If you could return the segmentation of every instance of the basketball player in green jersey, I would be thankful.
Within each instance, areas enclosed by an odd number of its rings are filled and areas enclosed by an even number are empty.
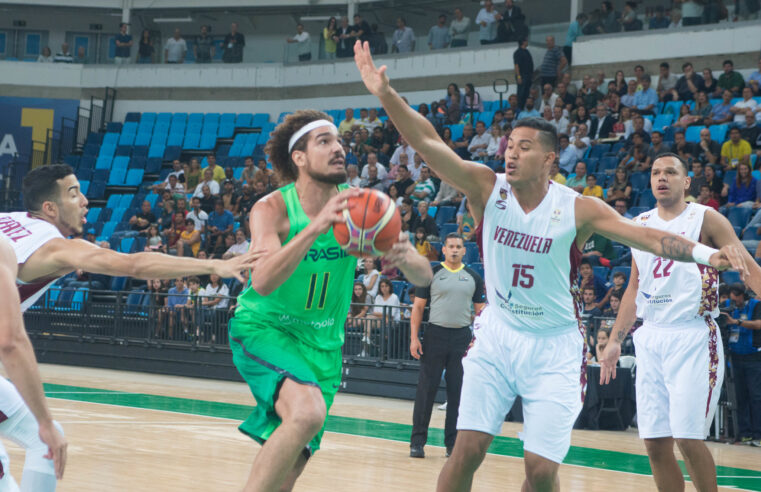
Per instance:
[[[235,365],[250,387],[257,405],[239,429],[263,445],[254,460],[245,491],[291,490],[311,454],[319,447],[328,410],[340,384],[345,321],[349,309],[357,259],[341,250],[332,233],[332,223],[342,222],[347,199],[359,193],[346,185],[345,157],[336,128],[324,112],[305,110],[290,115],[273,132],[266,149],[282,182],[292,182],[257,202],[250,215],[253,249],[267,251],[259,260],[248,287],[238,298],[239,305],[230,324],[230,340]],[[403,233],[400,239],[385,257],[402,270],[409,281],[416,285],[428,285],[433,275],[427,259],[417,253]]]

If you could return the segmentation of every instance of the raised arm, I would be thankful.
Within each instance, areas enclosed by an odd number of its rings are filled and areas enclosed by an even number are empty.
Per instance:
[[[577,240],[582,244],[594,233],[598,233],[610,239],[641,250],[650,252],[660,257],[685,262],[696,262],[696,255],[701,258],[706,246],[694,248],[699,244],[689,239],[653,228],[644,227],[622,217],[600,199],[593,197],[577,197],[576,202],[576,221],[578,233]],[[747,268],[744,259],[735,246],[725,246],[705,259],[706,263],[710,260],[710,265],[720,270],[733,269],[738,271],[745,279]]]
[[[601,366],[600,384],[607,384],[611,378],[615,379],[616,375],[616,365],[621,353],[621,344],[631,329],[636,319],[636,297],[638,289],[638,269],[634,260],[632,259],[631,269],[628,284],[620,304],[619,312],[610,335],[608,343],[603,354],[598,355]]]
[[[722,250],[730,248],[735,251],[744,263],[745,269],[745,273],[741,272],[743,281],[747,286],[751,288],[756,295],[761,295],[761,268],[744,246],[735,233],[734,229],[726,217],[715,210],[710,209],[705,212],[701,233],[705,240],[709,245]]]
[[[433,169],[439,177],[467,196],[475,210],[481,210],[487,201],[496,178],[494,172],[484,165],[462,160],[452,149],[441,140],[431,123],[407,104],[390,85],[386,72],[386,66],[375,67],[370,51],[369,44],[358,41],[355,45],[355,61],[367,89],[378,98],[397,129],[404,138],[423,158],[427,165]]]
[[[175,278],[179,275],[206,275],[214,273],[224,278],[233,277],[243,282],[241,271],[247,269],[253,269],[262,252],[252,251],[229,260],[205,260],[188,257],[179,257],[151,252],[145,253],[125,254],[97,246],[84,240],[74,239],[53,239],[46,244],[28,260],[24,267],[24,277],[33,279],[56,275],[62,275],[76,269],[81,269],[88,272],[116,276],[128,276],[141,279],[166,278]]]

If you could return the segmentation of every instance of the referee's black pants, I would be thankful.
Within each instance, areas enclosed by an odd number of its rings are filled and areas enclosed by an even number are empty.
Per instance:
[[[437,390],[441,380],[442,372],[446,368],[445,376],[447,396],[447,403],[444,444],[449,448],[454,446],[457,432],[456,427],[463,376],[462,359],[472,339],[471,327],[455,328],[446,328],[430,324],[425,330],[422,346],[423,354],[420,359],[421,363],[413,414],[413,425],[410,445],[415,446],[424,446],[427,440],[428,429]]]

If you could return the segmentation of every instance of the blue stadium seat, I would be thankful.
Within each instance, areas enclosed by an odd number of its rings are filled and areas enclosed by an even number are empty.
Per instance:
[[[270,123],[270,117],[269,113],[257,113],[253,116],[252,123],[251,121],[253,127],[260,127],[266,125]]]
[[[110,186],[123,186],[127,170],[126,168],[116,168],[112,169],[109,175],[108,184]]]
[[[129,237],[122,239],[119,248],[119,252],[126,253],[131,253],[132,251],[133,245],[135,241],[133,237]]]
[[[168,161],[172,161],[176,159],[180,159],[182,151],[182,146],[167,146],[165,150],[163,158]]]
[[[85,180],[81,179],[79,180],[80,186],[80,190],[82,194],[87,195],[89,188],[90,183],[89,180]]]
[[[115,147],[118,142],[120,136],[118,132],[111,132],[105,134],[103,140],[103,145],[112,145]]]
[[[449,125],[450,128],[452,133],[452,140],[456,141],[457,140],[463,137],[464,124],[453,124],[453,125]]]
[[[721,272],[720,276],[722,283],[729,284],[737,283],[741,282],[741,278],[739,272],[733,271],[728,271]]]
[[[462,261],[467,264],[476,263],[481,261],[480,256],[480,251],[476,242],[469,241],[465,243],[466,253]]]
[[[441,255],[443,244],[441,241],[431,241],[430,243],[431,247],[437,254],[440,259]]]
[[[444,238],[449,234],[452,233],[456,233],[458,229],[458,228],[457,224],[451,223],[444,223],[446,224],[442,224],[439,228],[439,237]]]
[[[180,133],[170,133],[166,141],[166,145],[169,146],[182,146],[184,139],[184,134]]]
[[[125,122],[139,122],[141,119],[141,114],[136,112],[129,112],[125,117]]]
[[[87,195],[86,193],[87,198],[92,199],[98,199],[102,198],[105,193],[105,188],[106,186],[104,181],[93,181],[90,186]]]
[[[203,127],[203,123],[201,122],[190,122],[192,123],[188,123],[185,134],[186,133],[201,133],[201,131]]]
[[[103,156],[98,158],[96,162],[95,169],[109,169],[111,168],[112,160],[113,160],[112,156]]]
[[[150,133],[138,133],[134,141],[134,145],[137,146],[144,146],[146,147],[150,145],[151,137],[152,139],[152,134]]]
[[[153,193],[149,193],[149,194],[145,196],[145,200],[149,202],[151,204],[151,208],[155,207],[159,197],[158,194]]]
[[[484,273],[484,264],[479,262],[480,263],[473,263],[468,266],[471,268],[477,273],[481,276],[481,278],[485,280]]]
[[[198,148],[202,150],[211,150],[215,148],[216,142],[217,136],[216,138],[216,133],[205,133],[201,135],[200,142]]]
[[[186,122],[188,118],[188,113],[180,112],[173,114],[170,120],[171,124],[182,122]]]
[[[438,225],[440,229],[442,225],[453,221],[458,208],[451,206],[440,206],[435,215],[437,225]]]
[[[115,143],[113,144],[103,144],[100,148],[98,153],[98,157],[105,156],[113,157],[114,154],[116,149],[116,145]]]
[[[125,156],[118,156],[113,159],[112,164],[112,169],[119,168],[128,168],[129,164],[130,158]]]
[[[132,151],[132,146],[130,145],[121,145],[116,148],[115,152],[115,156],[130,156]]]
[[[630,176],[630,180],[633,190],[642,191],[648,187],[650,177],[649,173],[643,172],[634,173]]]
[[[405,291],[407,283],[403,281],[395,280],[391,281],[393,289],[393,293],[397,295],[397,297],[401,300]]]
[[[190,133],[185,136],[183,143],[183,149],[198,149],[200,141],[200,133]]]
[[[226,124],[235,125],[236,115],[235,113],[224,113],[220,116],[219,121],[219,125]]]
[[[122,195],[120,194],[113,194],[109,196],[109,197],[106,205],[107,209],[112,209],[112,210],[119,207],[119,203]]]
[[[736,181],[737,170],[729,170],[724,173],[723,179],[723,183],[729,184],[731,186],[732,182]]]
[[[666,127],[669,127],[673,123],[674,119],[674,115],[670,114],[660,114],[655,117],[653,124],[653,130],[661,130]]]
[[[614,155],[618,153],[624,146],[626,142],[619,142],[614,144],[613,144],[610,150],[609,154],[613,154]]]
[[[236,128],[249,128],[257,126],[252,124],[254,117],[254,115],[247,113],[242,113],[237,115],[235,122]],[[269,118],[269,115],[266,116]]]
[[[131,133],[136,134],[137,132],[138,126],[138,122],[132,121],[126,121],[123,126],[121,132],[122,134],[127,133]]]
[[[155,123],[157,115],[153,112],[145,112],[141,114],[140,123],[146,122],[150,122],[151,124]]]
[[[220,113],[206,113],[204,116],[203,121],[205,125],[208,123],[213,123],[217,125],[219,124],[220,118]]]
[[[144,171],[143,169],[130,169],[127,173],[124,184],[128,186],[139,186],[142,182]]]
[[[703,124],[698,126],[691,126],[686,129],[685,134],[685,140],[688,142],[697,143],[700,139],[700,131],[706,127]]]
[[[711,139],[721,143],[725,141],[727,133],[729,129],[729,124],[721,124],[719,125],[712,125],[708,128],[711,134]]]
[[[599,158],[587,157],[589,158],[587,158],[583,160],[587,165],[587,173],[596,173],[599,166]]]
[[[168,137],[168,133],[156,133],[154,132],[151,139],[150,146],[165,145],[167,141]]]
[[[97,222],[102,209],[99,207],[92,207],[94,208],[90,208],[87,214],[86,219],[88,223],[93,223]]]
[[[593,266],[593,269],[594,275],[607,282],[610,271],[609,267],[603,266]]]
[[[79,165],[80,160],[80,156],[69,154],[64,157],[64,163],[70,166],[75,169],[77,169]]]
[[[93,169],[96,164],[96,157],[89,155],[82,155],[79,159],[78,169]]]
[[[83,148],[83,155],[86,156],[91,156],[96,157],[98,154],[100,147],[99,145],[95,144],[86,144]]]
[[[132,146],[134,143],[136,137],[136,133],[122,133],[118,141],[118,145],[121,146]]]
[[[733,207],[728,210],[727,217],[729,221],[733,226],[737,226],[743,228],[746,226],[753,211],[753,209],[744,207]]]
[[[101,240],[109,240],[113,234],[115,230],[117,223],[109,221],[104,225],[102,230],[98,239]]]
[[[76,171],[76,175],[79,180],[85,180],[89,181],[91,180],[93,175],[93,171],[90,169],[77,169]]]
[[[132,203],[133,199],[135,195],[133,194],[122,194],[120,198],[119,204],[117,208],[128,209],[129,209]]]
[[[234,123],[228,123],[220,123],[218,130],[217,136],[220,138],[232,138],[234,133],[235,128]]]
[[[591,146],[587,158],[602,158],[605,153],[609,151],[610,147],[610,144],[599,144]]]
[[[601,158],[599,162],[597,171],[600,172],[612,171],[615,170],[619,163],[619,160],[614,156],[606,156]]]
[[[149,149],[148,153],[148,157],[151,158],[162,158],[163,160],[163,156],[165,149],[165,145],[157,145],[153,146],[153,144]]]
[[[169,125],[171,121],[172,117],[172,113],[164,112],[157,114],[156,120],[156,124],[160,124],[158,123]]]
[[[162,157],[151,157],[153,158],[148,158],[145,170],[145,174],[156,174],[160,172],[162,165]]]
[[[655,205],[655,199],[653,193],[651,189],[645,189],[639,194],[637,201],[637,206],[642,207],[649,209],[653,208]]]

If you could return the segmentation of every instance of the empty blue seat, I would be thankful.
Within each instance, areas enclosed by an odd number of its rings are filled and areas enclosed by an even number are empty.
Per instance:
[[[608,281],[608,276],[610,272],[609,268],[605,266],[593,266],[593,269],[594,275],[598,277],[604,281]]]
[[[436,222],[439,227],[443,226],[442,225],[453,221],[457,210],[457,208],[452,206],[442,206],[437,209],[435,216]]]
[[[611,145],[607,144],[599,144],[591,146],[588,156],[588,158],[601,158],[605,153],[609,151]]]
[[[127,133],[133,133],[133,134],[137,133],[138,125],[139,124],[135,121],[126,121],[123,126],[121,132],[122,134]]]
[[[203,113],[192,113],[188,115],[187,123],[190,124],[201,124],[203,123],[204,115]]]
[[[184,139],[184,134],[178,133],[170,133],[167,139],[166,140],[166,145],[169,146],[182,146]]]
[[[151,139],[150,146],[165,145],[167,141],[168,137],[168,133],[154,133]]]
[[[125,117],[125,122],[139,122],[141,119],[141,114],[136,112],[129,112]]]
[[[202,150],[210,150],[214,148],[216,144],[216,133],[206,133],[201,135],[200,142],[198,148]]]
[[[163,156],[165,149],[165,145],[152,145],[149,149],[148,154],[148,158],[163,158]]]
[[[131,145],[127,145],[121,146],[121,145],[116,147],[115,156],[129,156],[131,155],[132,147]]]
[[[108,197],[108,201],[106,203],[106,207],[112,209],[119,208],[119,199],[120,201],[122,197],[121,195],[117,193],[112,195]]]
[[[484,267],[483,263],[478,262],[480,263],[473,263],[469,265],[473,270],[481,276],[481,278],[485,280]]]
[[[270,123],[270,113],[256,113],[253,117],[250,124],[254,127],[260,127],[269,123]],[[338,123],[338,120],[335,122]]]
[[[725,271],[720,274],[722,283],[728,284],[732,284],[741,282],[741,278],[739,272],[733,271]]]
[[[174,113],[171,118],[171,123],[173,124],[176,122],[183,122],[183,123],[187,121],[188,115],[187,113]]]
[[[122,133],[118,141],[118,145],[121,146],[129,146],[133,145],[136,137],[136,133]]]
[[[232,138],[234,133],[235,128],[234,123],[220,123],[217,134],[218,138]]]
[[[93,175],[93,171],[90,169],[79,169],[76,171],[76,175],[79,180],[85,180],[89,181],[91,180]]]
[[[700,139],[700,131],[706,127],[703,124],[698,126],[691,126],[686,129],[685,134],[685,140],[688,142],[697,143]]]
[[[619,163],[618,157],[613,156],[605,156],[600,159],[597,171],[599,172],[603,172],[615,170]]]
[[[453,125],[449,125],[450,128],[452,133],[452,140],[457,140],[463,137],[464,124],[453,124]]]
[[[130,158],[125,156],[118,156],[113,159],[112,164],[112,166],[111,164],[112,169],[117,168],[128,168],[129,164]]]
[[[200,141],[200,133],[190,133],[185,136],[183,143],[183,149],[198,149]]]
[[[79,159],[78,169],[93,169],[96,164],[96,157],[89,155],[82,155]]]
[[[647,188],[649,181],[650,177],[649,173],[642,172],[638,172],[631,175],[630,180],[633,190],[641,191]]]
[[[480,251],[477,243],[470,241],[465,242],[466,253],[462,261],[467,264],[475,263],[480,262]]]
[[[149,194],[145,196],[145,200],[149,202],[151,204],[151,208],[155,207],[159,197],[158,194],[153,193],[149,193]]]
[[[237,115],[235,122],[236,127],[248,128],[253,127],[252,123],[254,116],[248,113],[242,113]]]
[[[439,235],[441,238],[445,238],[448,234],[455,233],[456,233],[458,229],[458,225],[457,224],[449,223],[444,223],[446,224],[442,224],[439,228]]]
[[[203,118],[204,125],[211,123],[218,125],[220,120],[220,114],[218,113],[208,113],[204,115],[204,120]]]
[[[168,161],[172,161],[176,159],[180,159],[181,155],[182,149],[181,145],[174,145],[170,146],[168,145],[165,150],[163,158]]]
[[[634,207],[630,207],[627,212],[634,217],[636,217],[641,214],[648,211],[651,208],[647,207],[638,206]]]
[[[119,251],[123,253],[130,253],[132,252],[132,248],[135,241],[133,237],[122,238],[119,250]]]
[[[104,145],[111,145],[115,146],[118,142],[120,135],[118,132],[109,132],[104,135],[103,142]]]
[[[162,165],[162,157],[152,157],[147,159],[147,163],[145,169],[145,174],[156,174],[160,172]]]
[[[142,169],[130,169],[127,173],[125,180],[125,185],[130,186],[139,186],[142,182],[144,170]]]
[[[203,123],[201,122],[192,122],[187,124],[186,130],[186,134],[189,133],[201,133],[201,131],[203,127]]]
[[[640,194],[637,201],[637,205],[640,207],[644,207],[651,210],[655,205],[655,199],[653,193],[651,189],[644,189]]]
[[[712,125],[708,128],[711,134],[711,139],[721,143],[725,141],[727,133],[729,129],[729,124],[721,124],[719,125]]]
[[[660,114],[655,117],[653,124],[653,130],[663,130],[663,128],[668,127],[673,123],[674,119],[674,114]]]
[[[97,222],[100,215],[102,209],[99,207],[92,207],[94,208],[90,208],[87,214],[86,219],[88,223],[93,223]]]
[[[151,133],[138,133],[134,141],[134,145],[137,146],[149,146],[151,141],[152,135]]]
[[[89,180],[85,180],[81,179],[79,180],[80,188],[80,192],[85,195],[87,195],[89,188],[90,183]]]
[[[100,148],[98,154],[99,158],[101,156],[106,156],[113,157],[114,154],[116,149],[116,143],[112,144],[103,144]]]
[[[88,192],[86,195],[89,199],[99,199],[103,197],[105,193],[105,189],[106,185],[104,181],[93,181],[90,185]]]
[[[113,160],[112,156],[102,156],[98,158],[96,162],[95,169],[109,169],[111,168],[112,160]]]
[[[172,117],[172,113],[164,112],[157,114],[156,120],[156,124],[164,123],[168,125],[171,121]]]
[[[124,185],[124,180],[126,175],[127,169],[125,168],[116,168],[112,169],[109,175],[108,184],[110,186],[120,186]]]

